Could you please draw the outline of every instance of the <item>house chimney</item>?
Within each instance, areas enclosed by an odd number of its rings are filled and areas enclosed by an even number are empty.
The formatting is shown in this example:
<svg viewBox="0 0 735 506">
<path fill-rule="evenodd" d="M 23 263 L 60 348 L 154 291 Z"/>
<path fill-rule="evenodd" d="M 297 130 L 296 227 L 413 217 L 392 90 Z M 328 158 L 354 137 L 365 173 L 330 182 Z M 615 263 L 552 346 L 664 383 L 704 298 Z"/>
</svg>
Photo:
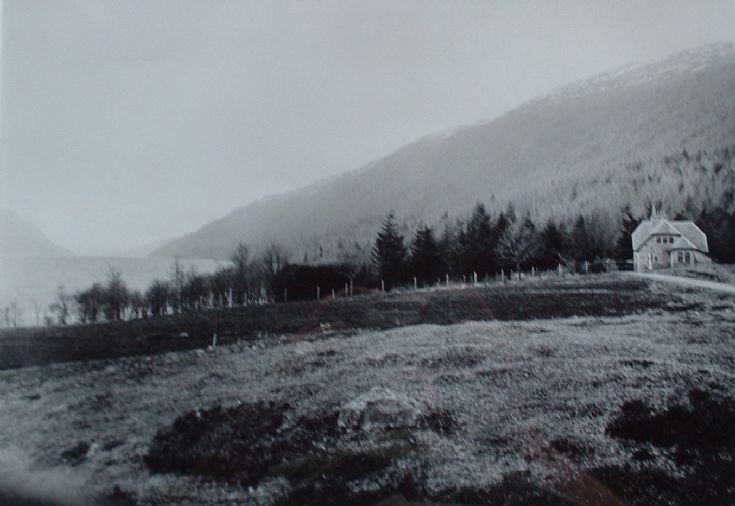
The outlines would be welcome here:
<svg viewBox="0 0 735 506">
<path fill-rule="evenodd" d="M 661 211 L 657 209 L 654 204 L 654 206 L 652 206 L 650 219 L 651 223 L 655 226 L 658 223 L 663 219 L 666 219 L 666 214 Z"/>
</svg>

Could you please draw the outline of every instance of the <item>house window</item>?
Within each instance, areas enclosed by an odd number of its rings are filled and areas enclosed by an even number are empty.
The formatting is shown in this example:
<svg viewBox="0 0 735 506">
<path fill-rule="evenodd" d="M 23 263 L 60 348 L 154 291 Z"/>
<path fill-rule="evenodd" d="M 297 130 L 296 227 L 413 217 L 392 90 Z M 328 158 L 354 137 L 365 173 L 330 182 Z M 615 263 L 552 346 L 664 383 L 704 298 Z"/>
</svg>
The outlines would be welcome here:
<svg viewBox="0 0 735 506">
<path fill-rule="evenodd" d="M 688 252 L 686 253 L 685 254 L 685 263 L 690 263 L 690 253 Z"/>
<path fill-rule="evenodd" d="M 684 259 L 684 255 L 683 252 L 678 252 L 677 259 L 679 263 L 683 263 Z"/>
<path fill-rule="evenodd" d="M 674 243 L 674 237 L 669 237 L 669 243 L 672 244 Z"/>
<path fill-rule="evenodd" d="M 661 237 L 657 237 L 656 240 L 657 243 L 661 243 Z"/>
</svg>

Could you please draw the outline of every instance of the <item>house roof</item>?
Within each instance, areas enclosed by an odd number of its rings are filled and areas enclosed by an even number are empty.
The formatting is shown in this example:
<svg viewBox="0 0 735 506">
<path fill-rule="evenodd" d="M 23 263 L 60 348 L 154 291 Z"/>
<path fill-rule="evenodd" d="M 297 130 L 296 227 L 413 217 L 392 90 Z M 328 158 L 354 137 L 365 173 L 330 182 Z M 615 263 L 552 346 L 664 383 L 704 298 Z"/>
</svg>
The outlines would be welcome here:
<svg viewBox="0 0 735 506">
<path fill-rule="evenodd" d="M 639 224 L 632 235 L 632 242 L 633 250 L 638 251 L 653 235 L 669 235 L 680 236 L 679 239 L 684 238 L 691 246 L 683 249 L 695 249 L 705 253 L 709 253 L 707 238 L 705 234 L 694 222 L 686 220 L 673 221 L 662 219 L 654 221 L 645 220 Z M 675 241 L 673 249 L 677 249 Z"/>
<path fill-rule="evenodd" d="M 675 236 L 683 235 L 667 220 L 661 219 L 658 224 L 654 226 L 649 235 L 677 235 Z"/>
<path fill-rule="evenodd" d="M 673 250 L 694 250 L 698 249 L 694 244 L 685 237 L 681 236 L 682 237 L 678 237 L 670 249 Z"/>
</svg>

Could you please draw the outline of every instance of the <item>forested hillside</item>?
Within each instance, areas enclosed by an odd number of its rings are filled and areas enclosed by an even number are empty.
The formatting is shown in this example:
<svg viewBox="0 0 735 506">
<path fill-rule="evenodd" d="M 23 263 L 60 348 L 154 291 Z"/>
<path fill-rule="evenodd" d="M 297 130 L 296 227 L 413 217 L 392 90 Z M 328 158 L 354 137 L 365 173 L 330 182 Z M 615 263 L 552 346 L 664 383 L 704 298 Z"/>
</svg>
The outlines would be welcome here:
<svg viewBox="0 0 735 506">
<path fill-rule="evenodd" d="M 524 105 L 496 119 L 422 139 L 372 164 L 324 183 L 245 206 L 191 234 L 169 243 L 153 254 L 227 258 L 240 241 L 256 248 L 273 241 L 285 244 L 294 259 L 316 262 L 338 259 L 341 245 L 368 247 L 389 209 L 394 211 L 408 234 L 421 222 L 437 225 L 442 219 L 465 218 L 476 202 L 483 202 L 493 216 L 512 204 L 520 214 L 527 212 L 540 224 L 550 218 L 572 221 L 579 213 L 599 212 L 610 216 L 610 223 L 616 223 L 622 206 L 629 205 L 636 215 L 655 202 L 672 214 L 700 215 L 707 207 L 731 207 L 733 180 L 733 154 L 735 143 L 735 47 L 718 44 L 674 56 L 661 62 L 629 67 L 564 87 Z"/>
</svg>

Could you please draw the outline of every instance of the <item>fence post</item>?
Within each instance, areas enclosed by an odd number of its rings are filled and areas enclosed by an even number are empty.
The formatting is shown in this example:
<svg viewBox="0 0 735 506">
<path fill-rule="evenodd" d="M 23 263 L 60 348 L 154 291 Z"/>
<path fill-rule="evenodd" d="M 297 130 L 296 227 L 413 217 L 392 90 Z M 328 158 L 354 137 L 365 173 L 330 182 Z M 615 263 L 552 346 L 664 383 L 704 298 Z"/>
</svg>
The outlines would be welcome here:
<svg viewBox="0 0 735 506">
<path fill-rule="evenodd" d="M 349 295 L 352 296 L 353 294 L 353 279 L 351 276 L 349 284 Z"/>
<path fill-rule="evenodd" d="M 333 289 L 331 290 L 332 298 L 333 299 L 335 299 L 335 290 Z"/>
<path fill-rule="evenodd" d="M 474 286 L 477 286 L 478 280 L 478 276 L 476 271 L 473 271 L 473 282 Z"/>
<path fill-rule="evenodd" d="M 385 291 L 385 287 L 384 280 L 381 279 L 381 293 L 384 293 Z"/>
<path fill-rule="evenodd" d="M 504 273 L 504 269 L 502 268 L 501 267 L 500 277 L 501 283 L 504 283 L 505 279 Z"/>
<path fill-rule="evenodd" d="M 348 290 L 348 285 L 349 284 L 345 283 L 345 291 L 344 289 L 345 296 L 351 295 L 350 294 Z"/>
<path fill-rule="evenodd" d="M 560 262 L 558 265 L 558 274 L 560 278 L 562 275 L 562 266 Z"/>
<path fill-rule="evenodd" d="M 589 261 L 587 260 L 585 260 L 585 274 L 589 274 Z"/>
<path fill-rule="evenodd" d="M 449 282 L 449 275 L 447 274 L 445 274 L 445 283 L 448 288 Z"/>
<path fill-rule="evenodd" d="M 321 286 L 317 285 L 316 290 L 317 296 L 317 300 L 320 300 L 320 287 Z"/>
<path fill-rule="evenodd" d="M 413 277 L 414 285 L 414 290 L 417 290 L 417 280 L 416 276 Z"/>
</svg>

